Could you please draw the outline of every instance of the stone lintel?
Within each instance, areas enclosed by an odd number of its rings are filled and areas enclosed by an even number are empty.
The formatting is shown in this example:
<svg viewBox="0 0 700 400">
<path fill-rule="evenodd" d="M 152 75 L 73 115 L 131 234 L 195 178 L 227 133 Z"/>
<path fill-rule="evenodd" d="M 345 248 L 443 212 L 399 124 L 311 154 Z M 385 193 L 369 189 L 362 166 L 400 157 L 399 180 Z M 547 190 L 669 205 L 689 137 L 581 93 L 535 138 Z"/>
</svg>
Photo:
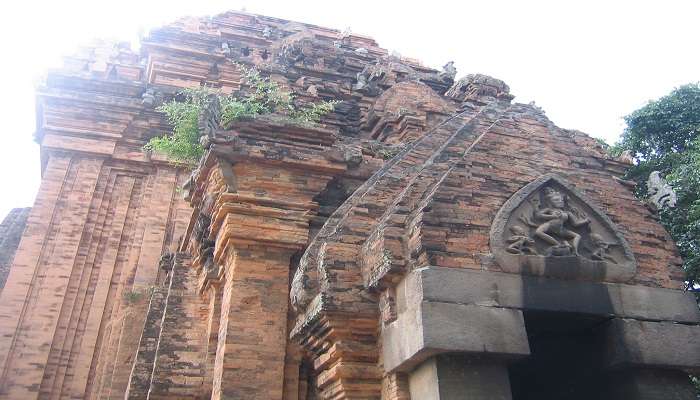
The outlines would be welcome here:
<svg viewBox="0 0 700 400">
<path fill-rule="evenodd" d="M 653 322 L 628 319 L 612 319 L 607 325 L 605 330 L 606 346 L 606 366 L 613 368 L 646 367 L 691 370 L 700 370 L 700 326 L 676 324 L 671 322 Z"/>
<path fill-rule="evenodd" d="M 399 314 L 397 320 L 384 326 L 383 342 L 384 367 L 387 372 L 400 371 L 409 371 L 415 366 L 428 358 L 437 354 L 453 352 L 465 353 L 492 359 L 511 359 L 529 355 L 529 347 L 522 312 L 518 310 L 490 307 L 444 303 L 440 302 L 424 301 Z"/>
<path fill-rule="evenodd" d="M 440 267 L 426 267 L 415 271 L 399 284 L 399 288 L 417 298 L 405 297 L 410 301 L 436 301 L 460 304 L 542 311 L 565 312 L 656 321 L 670 321 L 686 323 L 700 323 L 700 312 L 692 294 L 681 290 L 658 288 L 620 284 L 569 281 L 504 273 Z M 399 314 L 407 305 L 398 298 L 397 306 Z"/>
</svg>

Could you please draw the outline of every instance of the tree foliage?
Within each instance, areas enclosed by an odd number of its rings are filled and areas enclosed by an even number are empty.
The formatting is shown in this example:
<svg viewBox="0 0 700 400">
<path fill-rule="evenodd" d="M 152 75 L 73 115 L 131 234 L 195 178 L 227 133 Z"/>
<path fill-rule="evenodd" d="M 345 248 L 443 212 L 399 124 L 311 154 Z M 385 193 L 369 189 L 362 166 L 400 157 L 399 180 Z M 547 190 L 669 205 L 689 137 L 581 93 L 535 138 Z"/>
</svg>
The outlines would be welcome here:
<svg viewBox="0 0 700 400">
<path fill-rule="evenodd" d="M 288 121 L 299 124 L 314 124 L 319 122 L 322 116 L 333 111 L 336 101 L 325 101 L 299 106 L 295 104 L 293 94 L 283 90 L 280 85 L 267 77 L 263 77 L 257 69 L 237 64 L 249 89 L 233 94 L 227 95 L 211 88 L 203 87 L 183 90 L 172 100 L 160 106 L 157 110 L 164 113 L 173 127 L 172 134 L 151 139 L 144 147 L 147 151 L 155 151 L 163 153 L 177 161 L 192 164 L 196 163 L 205 151 L 201 144 L 198 123 L 199 114 L 216 98 L 221 106 L 220 125 L 227 127 L 236 121 L 255 118 L 267 114 L 278 114 Z"/>
<path fill-rule="evenodd" d="M 688 288 L 697 292 L 700 284 L 700 86 L 696 84 L 688 84 L 675 89 L 669 94 L 644 106 L 625 117 L 626 127 L 621 140 L 615 147 L 617 151 L 630 150 L 635 160 L 635 164 L 628 173 L 628 177 L 638 182 L 637 195 L 642 198 L 647 196 L 646 180 L 652 171 L 659 171 L 673 187 L 679 200 L 674 208 L 663 208 L 659 213 L 661 221 L 674 239 L 684 260 L 683 266 L 686 273 Z"/>
</svg>

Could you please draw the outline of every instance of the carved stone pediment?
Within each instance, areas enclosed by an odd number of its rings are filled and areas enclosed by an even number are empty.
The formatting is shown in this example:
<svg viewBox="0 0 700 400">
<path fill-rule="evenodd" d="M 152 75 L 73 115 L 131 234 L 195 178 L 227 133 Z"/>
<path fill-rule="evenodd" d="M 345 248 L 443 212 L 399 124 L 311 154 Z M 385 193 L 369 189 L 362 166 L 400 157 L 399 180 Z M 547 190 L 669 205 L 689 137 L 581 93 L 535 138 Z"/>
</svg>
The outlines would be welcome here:
<svg viewBox="0 0 700 400">
<path fill-rule="evenodd" d="M 495 217 L 490 234 L 490 245 L 492 253 L 505 272 L 519 273 L 568 279 L 620 282 L 630 279 L 636 271 L 636 264 L 632 251 L 611 220 L 574 188 L 557 175 L 547 173 L 519 190 L 504 204 Z"/>
</svg>

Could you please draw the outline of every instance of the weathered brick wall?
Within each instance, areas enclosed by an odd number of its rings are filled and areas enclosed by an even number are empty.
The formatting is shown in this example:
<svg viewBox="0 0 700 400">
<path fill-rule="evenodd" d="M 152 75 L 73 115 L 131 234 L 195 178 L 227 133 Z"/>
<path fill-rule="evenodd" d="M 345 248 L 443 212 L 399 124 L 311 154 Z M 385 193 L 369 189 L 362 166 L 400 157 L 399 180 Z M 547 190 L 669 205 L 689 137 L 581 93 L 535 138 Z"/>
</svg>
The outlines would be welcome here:
<svg viewBox="0 0 700 400">
<path fill-rule="evenodd" d="M 76 398 L 83 398 L 93 391 L 107 397 L 123 397 L 136 343 L 143 324 L 145 304 L 131 304 L 126 299 L 155 283 L 159 254 L 171 244 L 170 238 L 181 235 L 182 222 L 179 227 L 169 218 L 177 203 L 175 189 L 179 172 L 171 168 L 160 168 L 152 175 L 152 169 L 133 166 L 129 168 L 102 159 L 58 154 L 49 157 L 37 200 L 28 218 L 27 228 L 16 255 L 13 270 L 8 279 L 9 289 L 3 293 L 0 309 L 4 337 L 15 337 L 14 341 L 3 341 L 0 346 L 5 368 L 4 390 L 7 396 L 29 398 L 63 393 Z"/>
<path fill-rule="evenodd" d="M 289 258 L 291 254 L 287 251 L 274 249 L 262 250 L 254 247 L 248 248 L 240 247 L 231 251 L 230 262 L 227 266 L 223 293 L 217 357 L 214 370 L 215 378 L 212 399 L 236 398 L 241 399 L 255 399 L 260 398 L 283 399 L 285 356 L 287 344 L 287 291 L 289 275 Z"/>
<path fill-rule="evenodd" d="M 489 255 L 488 233 L 493 217 L 505 200 L 534 177 L 551 171 L 564 175 L 614 220 L 633 248 L 639 267 L 633 283 L 678 288 L 680 277 L 673 246 L 662 228 L 618 179 L 625 166 L 598 150 L 591 138 L 556 127 L 535 107 L 515 104 L 504 83 L 480 74 L 454 83 L 454 70 L 431 70 L 414 60 L 391 56 L 368 37 L 251 14 L 231 12 L 204 19 L 187 18 L 153 32 L 143 42 L 140 55 L 119 44 L 87 48 L 68 60 L 64 69 L 52 72 L 40 92 L 38 140 L 41 144 L 43 180 L 0 302 L 0 388 L 8 398 L 140 398 L 239 398 L 244 399 L 367 398 L 408 399 L 407 376 L 383 373 L 378 348 L 381 322 L 392 318 L 390 286 L 412 268 L 428 265 L 499 270 Z M 246 87 L 234 61 L 257 67 L 301 101 L 338 100 L 335 111 L 324 117 L 322 126 L 297 125 L 264 118 L 219 128 L 210 139 L 205 156 L 192 175 L 157 154 L 145 154 L 141 148 L 149 138 L 171 130 L 155 107 L 183 88 L 209 86 L 227 93 Z M 180 253 L 170 276 L 157 268 L 161 253 L 178 249 Z M 180 199 L 180 188 L 188 181 L 187 202 Z"/>
<path fill-rule="evenodd" d="M 0 292 L 3 288 L 7 279 L 13 259 L 26 225 L 27 218 L 31 209 L 30 207 L 25 208 L 16 208 L 11 210 L 0 225 Z"/>
<path fill-rule="evenodd" d="M 198 283 L 198 273 L 191 265 L 188 257 L 182 253 L 177 253 L 169 282 L 168 292 L 165 301 L 163 318 L 155 354 L 155 364 L 150 383 L 149 399 L 188 399 L 209 398 L 211 394 L 205 392 L 206 387 L 205 382 L 208 339 L 206 329 L 208 304 L 201 298 L 197 289 Z"/>
<path fill-rule="evenodd" d="M 625 166 L 605 155 L 591 138 L 579 132 L 561 129 L 555 126 L 537 109 L 520 104 L 505 110 L 496 121 L 487 121 L 473 129 L 482 137 L 444 181 L 427 206 L 431 210 L 424 213 L 421 232 L 428 264 L 458 268 L 471 268 L 499 271 L 500 267 L 490 256 L 489 233 L 494 217 L 505 201 L 525 185 L 546 173 L 554 173 L 563 177 L 582 193 L 600 210 L 609 216 L 632 249 L 637 263 L 637 272 L 628 284 L 673 288 L 683 288 L 683 277 L 674 243 L 651 211 L 635 198 L 632 189 L 620 181 Z"/>
<path fill-rule="evenodd" d="M 140 149 L 150 134 L 167 131 L 161 117 L 140 97 L 145 87 L 138 82 L 143 76 L 138 56 L 122 44 L 102 44 L 84 49 L 66 60 L 65 68 L 49 72 L 45 85 L 39 89 L 37 139 L 41 146 L 42 182 L 14 261 L 13 273 L 8 277 L 8 290 L 3 292 L 0 309 L 3 337 L 0 341 L 1 391 L 10 398 L 59 398 L 123 397 L 147 305 L 132 298 L 156 282 L 158 258 L 164 249 L 174 248 L 184 232 L 191 210 L 178 196 L 176 189 L 185 180 L 186 172 L 157 158 L 150 158 Z"/>
<path fill-rule="evenodd" d="M 591 204 L 609 216 L 634 253 L 637 268 L 632 279 L 624 278 L 627 284 L 680 289 L 682 278 L 677 253 L 669 236 L 642 203 L 635 199 L 629 183 L 622 180 L 626 165 L 605 153 L 593 139 L 581 133 L 558 128 L 536 107 L 511 102 L 512 98 L 503 82 L 479 74 L 461 79 L 445 96 L 462 102 L 461 109 L 407 146 L 353 193 L 328 220 L 304 253 L 294 279 L 291 300 L 299 314 L 293 332 L 313 356 L 319 386 L 325 399 L 356 394 L 356 385 L 365 384 L 370 397 L 381 395 L 380 388 L 370 389 L 371 382 L 382 383 L 385 398 L 401 398 L 399 376 L 371 374 L 372 367 L 382 362 L 368 357 L 358 360 L 364 346 L 381 348 L 381 339 L 375 330 L 360 340 L 363 330 L 356 324 L 358 319 L 392 322 L 392 288 L 411 270 L 426 266 L 479 269 L 501 271 L 492 254 L 489 238 L 494 218 L 506 200 L 527 184 L 545 174 L 554 173 L 571 183 L 590 200 Z M 337 326 L 354 326 L 354 338 L 349 339 L 331 330 Z M 349 370 L 347 366 L 359 362 L 364 375 L 353 375 L 359 368 Z M 354 351 L 338 352 L 335 347 L 341 343 Z"/>
<path fill-rule="evenodd" d="M 165 310 L 169 287 L 169 280 L 162 285 L 156 286 L 151 293 L 148 305 L 148 309 L 141 334 L 139 340 L 139 344 L 129 379 L 129 384 L 124 398 L 131 399 L 146 399 L 149 391 L 155 363 L 159 339 L 161 334 L 163 315 Z"/>
</svg>

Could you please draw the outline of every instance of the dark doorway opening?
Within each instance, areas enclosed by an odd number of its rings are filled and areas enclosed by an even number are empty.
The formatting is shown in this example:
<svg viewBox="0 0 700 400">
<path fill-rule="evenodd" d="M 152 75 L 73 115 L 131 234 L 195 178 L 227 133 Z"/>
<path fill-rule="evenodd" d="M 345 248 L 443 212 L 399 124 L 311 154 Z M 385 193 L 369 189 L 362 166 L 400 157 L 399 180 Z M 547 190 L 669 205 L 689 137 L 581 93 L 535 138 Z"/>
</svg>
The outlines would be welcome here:
<svg viewBox="0 0 700 400">
<path fill-rule="evenodd" d="M 603 318 L 573 314 L 546 312 L 525 312 L 524 314 L 531 354 L 530 356 L 511 365 L 509 369 L 509 375 L 513 400 L 561 400 L 596 399 L 603 397 L 604 379 L 600 370 L 603 345 L 599 342 L 598 327 L 607 320 Z"/>
</svg>

